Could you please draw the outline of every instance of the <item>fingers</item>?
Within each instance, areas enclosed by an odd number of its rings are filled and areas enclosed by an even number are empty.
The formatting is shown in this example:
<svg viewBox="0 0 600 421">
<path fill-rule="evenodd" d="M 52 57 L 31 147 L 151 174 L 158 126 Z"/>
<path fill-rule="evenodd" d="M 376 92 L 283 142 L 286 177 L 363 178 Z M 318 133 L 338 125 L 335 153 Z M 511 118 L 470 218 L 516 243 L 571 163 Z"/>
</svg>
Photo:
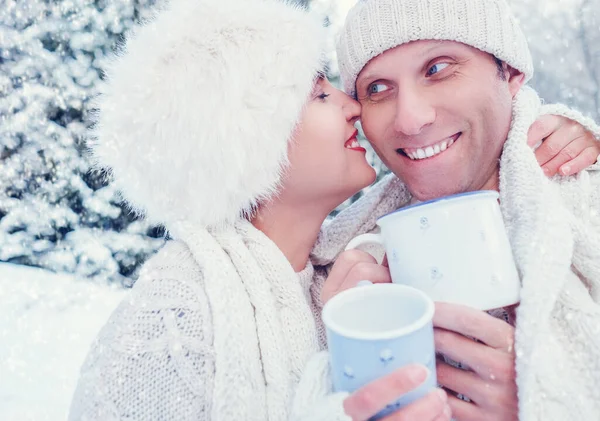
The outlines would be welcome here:
<svg viewBox="0 0 600 421">
<path fill-rule="evenodd" d="M 560 166 L 558 173 L 565 176 L 576 174 L 584 170 L 590 166 L 595 164 L 599 158 L 600 152 L 600 141 L 598 144 L 587 148 L 582 152 L 575 158 Z"/>
<path fill-rule="evenodd" d="M 380 411 L 399 397 L 416 388 L 422 384 L 426 379 L 428 375 L 428 371 L 424 366 L 418 365 L 411 365 L 400 368 L 392 373 L 372 382 L 361 388 L 344 400 L 344 410 L 354 421 L 366 420 Z"/>
<path fill-rule="evenodd" d="M 451 408 L 449 405 L 446 405 L 443 411 L 439 416 L 434 419 L 434 421 L 449 421 L 452 419 L 452 415 Z"/>
<path fill-rule="evenodd" d="M 491 382 L 511 382 L 515 377 L 514 354 L 503 352 L 472 340 L 456 333 L 437 328 L 434 330 L 434 338 L 436 351 L 453 360 L 463 363 L 476 372 L 479 377 Z"/>
<path fill-rule="evenodd" d="M 323 303 L 325 303 L 334 296 L 347 289 L 355 287 L 361 280 L 367 280 L 376 283 L 389 283 L 391 280 L 389 269 L 378 264 L 375 258 L 369 254 L 359 250 L 353 249 L 341 253 L 331 270 L 321 292 L 321 298 Z"/>
<path fill-rule="evenodd" d="M 595 163 L 600 153 L 600 145 L 592 133 L 576 122 L 563 117 L 549 115 L 540 117 L 530 128 L 528 142 L 530 146 L 537 145 L 543 136 L 544 141 L 535 151 L 536 158 L 547 176 L 553 176 L 558 173 L 562 175 L 569 175 L 577 173 Z M 581 158 L 577 157 L 583 154 Z"/>
<path fill-rule="evenodd" d="M 541 144 L 544 139 L 557 130 L 562 125 L 564 121 L 569 121 L 569 120 L 553 115 L 542 115 L 530 127 L 528 133 L 528 138 L 527 142 L 529 146 L 533 148 L 537 145 Z"/>
<path fill-rule="evenodd" d="M 458 421 L 479 421 L 487 419 L 486 414 L 482 414 L 480 409 L 475 405 L 473 403 L 467 402 L 453 396 L 448 396 L 448 405 L 452 412 L 453 420 Z"/>
<path fill-rule="evenodd" d="M 574 133 L 567 133 L 562 129 L 547 138 L 541 146 L 535 152 L 537 158 L 547 176 L 554 176 L 558 171 L 561 166 L 574 159 L 584 150 L 591 145 L 587 144 L 590 140 L 585 137 L 585 133 L 581 133 L 579 137 L 573 139 Z"/>
<path fill-rule="evenodd" d="M 447 403 L 448 399 L 446 392 L 441 389 L 436 389 L 424 397 L 397 411 L 382 419 L 382 421 L 411 421 L 415 420 L 424 421 L 439 421 L 437 420 L 449 421 L 451 417 L 451 410 Z"/>
<path fill-rule="evenodd" d="M 335 271 L 336 275 L 337 275 L 345 278 L 350 270 L 358 263 L 365 263 L 376 264 L 377 262 L 375 258 L 368 253 L 356 249 L 352 249 L 343 252 L 339 255 L 334 264 L 330 273 L 330 277 Z"/>
<path fill-rule="evenodd" d="M 484 407 L 467 402 L 453 396 L 448 396 L 448 406 L 451 408 L 453 420 L 458 421 L 480 421 L 484 420 L 489 421 L 494 421 L 498 420 L 507 421 L 516 421 L 519 419 L 518 412 L 518 402 L 516 396 L 512 402 L 498 402 L 495 407 Z"/>
<path fill-rule="evenodd" d="M 473 337 L 493 348 L 507 352 L 512 352 L 514 347 L 514 328 L 507 323 L 491 316 L 485 312 L 461 305 L 455 304 L 436 302 L 434 307 L 436 307 L 433 321 L 434 326 L 440 328 L 467 336 Z"/>
<path fill-rule="evenodd" d="M 362 263 L 358 263 L 350 269 L 346 278 L 345 283 L 354 286 L 361 280 L 367 280 L 376 283 L 391 283 L 391 278 L 389 269 L 378 264 Z"/>
<path fill-rule="evenodd" d="M 467 396 L 475 402 L 481 402 L 486 400 L 489 395 L 490 389 L 493 385 L 485 381 L 474 372 L 456 368 L 444 362 L 437 361 L 436 368 L 438 383 L 445 388 L 457 393 Z"/>
</svg>

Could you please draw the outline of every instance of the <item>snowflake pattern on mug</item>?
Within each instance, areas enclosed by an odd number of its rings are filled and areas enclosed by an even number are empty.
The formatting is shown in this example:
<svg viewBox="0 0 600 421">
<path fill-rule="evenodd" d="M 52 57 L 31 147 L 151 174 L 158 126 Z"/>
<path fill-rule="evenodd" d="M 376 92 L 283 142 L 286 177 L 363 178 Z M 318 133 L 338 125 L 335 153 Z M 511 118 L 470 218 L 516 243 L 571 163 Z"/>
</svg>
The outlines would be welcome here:
<svg viewBox="0 0 600 421">
<path fill-rule="evenodd" d="M 443 275 L 439 269 L 438 267 L 432 267 L 430 270 L 430 274 L 431 280 L 436 281 L 436 282 L 442 278 L 443 276 Z"/>
<path fill-rule="evenodd" d="M 422 230 L 424 230 L 428 229 L 430 225 L 429 226 L 429 221 L 427 217 L 421 217 L 420 220 L 420 226 Z"/>
<path fill-rule="evenodd" d="M 388 348 L 385 349 L 380 352 L 380 361 L 385 365 L 389 364 L 390 362 L 394 360 L 394 358 L 392 350 Z"/>
<path fill-rule="evenodd" d="M 344 371 L 343 373 L 346 378 L 350 379 L 354 379 L 354 371 L 351 367 L 346 365 L 345 367 L 344 365 Z"/>
<path fill-rule="evenodd" d="M 391 255 L 391 261 L 395 263 L 397 263 L 399 260 L 398 254 L 396 249 L 393 249 Z"/>
</svg>

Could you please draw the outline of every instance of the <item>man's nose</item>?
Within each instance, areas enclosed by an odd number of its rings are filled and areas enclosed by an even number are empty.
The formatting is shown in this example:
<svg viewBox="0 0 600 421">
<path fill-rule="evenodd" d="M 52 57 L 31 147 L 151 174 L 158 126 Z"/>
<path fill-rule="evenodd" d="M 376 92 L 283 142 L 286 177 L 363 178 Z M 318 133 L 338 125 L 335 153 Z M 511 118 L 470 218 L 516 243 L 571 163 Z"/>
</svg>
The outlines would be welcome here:
<svg viewBox="0 0 600 421">
<path fill-rule="evenodd" d="M 398 132 L 407 135 L 417 135 L 426 127 L 435 121 L 436 114 L 434 106 L 430 102 L 427 96 L 417 90 L 405 90 L 399 93 L 396 102 L 396 108 L 394 124 L 394 129 Z"/>
</svg>

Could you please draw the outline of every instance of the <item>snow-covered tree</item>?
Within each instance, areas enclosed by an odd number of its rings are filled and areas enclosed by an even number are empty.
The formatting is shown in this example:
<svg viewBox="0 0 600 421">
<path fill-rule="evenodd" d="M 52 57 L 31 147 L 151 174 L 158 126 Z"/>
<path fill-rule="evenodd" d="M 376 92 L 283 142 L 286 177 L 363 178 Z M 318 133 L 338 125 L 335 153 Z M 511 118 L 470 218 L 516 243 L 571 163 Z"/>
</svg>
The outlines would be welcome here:
<svg viewBox="0 0 600 421">
<path fill-rule="evenodd" d="M 516 16 L 519 20 L 528 39 L 534 60 L 535 74 L 531 84 L 547 102 L 563 102 L 598 120 L 600 119 L 600 0 L 512 0 L 511 5 Z"/>
<path fill-rule="evenodd" d="M 85 132 L 89 123 L 90 99 L 94 96 L 102 74 L 103 62 L 124 34 L 136 21 L 144 18 L 154 0 L 4 0 L 0 9 L 0 260 L 76 273 L 82 276 L 119 281 L 132 274 L 143 260 L 163 243 L 156 238 L 159 233 L 122 209 L 112 188 L 103 184 L 98 176 L 89 173 L 89 161 L 85 154 Z"/>
<path fill-rule="evenodd" d="M 96 94 L 105 59 L 135 22 L 146 18 L 152 6 L 159 0 L 1 0 L 0 5 L 0 260 L 32 265 L 99 278 L 117 280 L 132 276 L 142 261 L 162 244 L 159 230 L 134 219 L 119 203 L 114 190 L 88 171 L 90 163 L 83 152 L 91 98 Z M 534 57 L 536 72 L 533 85 L 548 102 L 564 102 L 600 120 L 600 0 L 509 0 L 527 35 Z M 335 35 L 343 24 L 347 10 L 358 0 L 296 0 L 326 15 L 329 28 L 330 76 L 335 85 L 339 83 L 335 52 Z M 363 138 L 363 143 L 368 149 L 368 158 L 381 176 L 388 172 Z"/>
</svg>

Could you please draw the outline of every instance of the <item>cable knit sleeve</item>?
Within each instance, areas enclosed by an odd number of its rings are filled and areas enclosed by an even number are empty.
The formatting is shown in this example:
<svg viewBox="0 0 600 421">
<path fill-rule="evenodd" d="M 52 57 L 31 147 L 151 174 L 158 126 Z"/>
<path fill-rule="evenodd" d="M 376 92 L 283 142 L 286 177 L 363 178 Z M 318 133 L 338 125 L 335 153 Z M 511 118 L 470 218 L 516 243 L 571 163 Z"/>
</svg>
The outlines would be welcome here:
<svg viewBox="0 0 600 421">
<path fill-rule="evenodd" d="M 349 393 L 332 393 L 333 388 L 331 380 L 328 355 L 328 352 L 321 352 L 314 355 L 309 361 L 306 366 L 297 389 L 293 405 L 291 421 L 351 421 L 351 418 L 344 412 L 343 403 Z"/>
<path fill-rule="evenodd" d="M 563 201 L 567 206 L 572 216 L 571 226 L 575 236 L 575 241 L 573 255 L 573 269 L 584 285 L 595 303 L 600 306 L 600 168 L 596 168 L 592 167 L 574 177 L 557 177 Z"/>
<path fill-rule="evenodd" d="M 209 420 L 214 374 L 214 361 L 212 347 L 212 327 L 210 311 L 204 291 L 201 273 L 183 244 L 170 241 L 145 267 L 139 279 L 126 299 L 120 304 L 98 336 L 83 366 L 72 404 L 69 419 L 73 421 L 94 420 L 110 421 L 117 420 Z"/>
<path fill-rule="evenodd" d="M 575 177 L 560 177 L 556 179 L 559 184 L 563 201 L 568 206 L 571 229 L 574 235 L 574 243 L 571 267 L 557 297 L 549 323 L 548 334 L 544 339 L 547 349 L 553 349 L 535 364 L 534 374 L 541 380 L 528 392 L 527 397 L 539 396 L 543 399 L 528 399 L 528 405 L 522 405 L 524 419 L 540 420 L 591 419 L 600 414 L 600 171 L 581 172 Z"/>
</svg>

